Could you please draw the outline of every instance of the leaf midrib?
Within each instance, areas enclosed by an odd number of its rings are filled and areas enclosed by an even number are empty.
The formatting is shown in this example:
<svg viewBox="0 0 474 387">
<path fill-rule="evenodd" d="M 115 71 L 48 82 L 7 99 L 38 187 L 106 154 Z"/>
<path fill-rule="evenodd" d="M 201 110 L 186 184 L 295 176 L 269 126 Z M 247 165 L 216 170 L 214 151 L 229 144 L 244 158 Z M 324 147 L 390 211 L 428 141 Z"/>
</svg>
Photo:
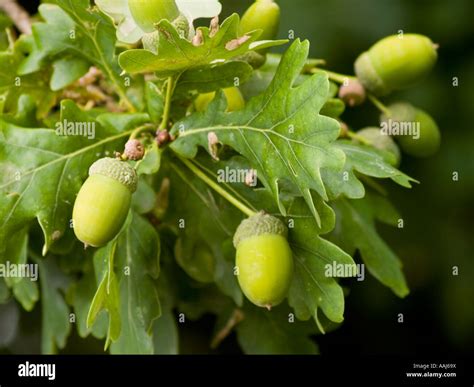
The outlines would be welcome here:
<svg viewBox="0 0 474 387">
<path fill-rule="evenodd" d="M 62 161 L 71 159 L 77 156 L 81 155 L 110 142 L 114 141 L 127 136 L 131 134 L 135 130 L 129 130 L 124 132 L 108 138 L 102 140 L 96 143 L 83 148 L 78 149 L 78 150 L 68 154 L 66 154 L 54 160 L 52 160 L 40 166 L 27 171 L 22 174 L 22 178 L 36 172 L 42 170 Z M 0 190 L 18 181 L 16 180 L 12 180 L 0 186 Z"/>
</svg>

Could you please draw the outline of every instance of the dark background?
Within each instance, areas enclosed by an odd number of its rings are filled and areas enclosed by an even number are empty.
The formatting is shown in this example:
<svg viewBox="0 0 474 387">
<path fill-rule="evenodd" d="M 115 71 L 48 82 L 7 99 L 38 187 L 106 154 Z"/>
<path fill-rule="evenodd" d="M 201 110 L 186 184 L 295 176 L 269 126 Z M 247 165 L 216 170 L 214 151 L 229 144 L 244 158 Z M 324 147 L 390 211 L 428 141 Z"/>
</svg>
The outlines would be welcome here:
<svg viewBox="0 0 474 387">
<path fill-rule="evenodd" d="M 402 260 L 411 294 L 402 301 L 368 275 L 365 282 L 350 282 L 351 292 L 346 300 L 345 322 L 338 330 L 316 339 L 323 354 L 437 354 L 474 353 L 474 256 L 473 251 L 474 195 L 474 130 L 472 122 L 474 79 L 474 2 L 470 0 L 400 0 L 279 0 L 283 13 L 280 38 L 287 38 L 291 29 L 297 37 L 311 40 L 311 57 L 326 59 L 330 70 L 351 74 L 355 58 L 377 40 L 400 30 L 424 34 L 440 45 L 438 63 L 431 75 L 414 88 L 390 97 L 386 102 L 405 99 L 429 112 L 438 121 L 443 137 L 441 151 L 434 157 L 421 160 L 404 157 L 401 169 L 421 182 L 410 191 L 390 185 L 390 196 L 402 215 L 406 226 L 402 229 L 378 228 Z M 212 330 L 213 318 L 209 316 L 191 325 L 180 335 L 184 353 L 208 353 L 208 338 Z M 378 112 L 368 105 L 346 112 L 343 117 L 354 129 L 378 123 Z M 40 351 L 33 324 L 41 321 L 37 307 L 33 314 L 22 316 L 22 323 L 30 334 L 16 350 L 27 353 Z M 79 353 L 102 352 L 102 343 L 71 337 L 66 351 Z M 234 11 L 242 13 L 251 1 L 223 0 L 225 16 Z M 239 352 L 234 335 L 223 343 L 220 352 L 227 353 Z M 22 0 L 23 4 L 31 10 L 36 9 L 38 1 Z M 459 276 L 452 276 L 452 266 L 459 266 Z M 459 172 L 459 182 L 452 181 L 453 171 Z M 404 313 L 404 323 L 397 323 L 398 313 Z M 459 77 L 459 87 L 453 87 L 453 77 Z"/>
</svg>

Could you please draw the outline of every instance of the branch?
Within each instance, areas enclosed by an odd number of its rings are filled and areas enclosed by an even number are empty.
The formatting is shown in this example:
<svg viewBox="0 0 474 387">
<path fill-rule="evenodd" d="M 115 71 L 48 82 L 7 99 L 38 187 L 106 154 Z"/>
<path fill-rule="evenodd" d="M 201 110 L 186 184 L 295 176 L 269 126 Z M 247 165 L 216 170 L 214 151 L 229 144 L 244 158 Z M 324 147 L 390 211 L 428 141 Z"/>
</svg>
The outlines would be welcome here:
<svg viewBox="0 0 474 387">
<path fill-rule="evenodd" d="M 24 34 L 30 34 L 32 33 L 30 16 L 26 10 L 14 0 L 0 0 L 0 10 L 4 11 L 7 16 L 11 19 L 19 31 Z"/>
<path fill-rule="evenodd" d="M 244 318 L 243 312 L 239 309 L 235 309 L 226 324 L 222 329 L 217 332 L 211 343 L 211 348 L 213 349 L 217 348 L 222 341 L 229 335 L 235 326 L 241 322 Z"/>
</svg>

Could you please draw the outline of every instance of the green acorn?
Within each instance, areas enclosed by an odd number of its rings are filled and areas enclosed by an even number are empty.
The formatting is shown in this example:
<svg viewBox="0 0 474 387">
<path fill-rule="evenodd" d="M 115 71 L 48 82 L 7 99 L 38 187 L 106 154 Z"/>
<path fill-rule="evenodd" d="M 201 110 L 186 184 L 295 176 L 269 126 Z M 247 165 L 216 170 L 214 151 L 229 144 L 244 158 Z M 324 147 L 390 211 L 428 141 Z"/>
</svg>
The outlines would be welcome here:
<svg viewBox="0 0 474 387">
<path fill-rule="evenodd" d="M 278 31 L 280 20 L 280 7 L 272 0 L 256 0 L 248 9 L 244 14 L 241 20 L 240 27 L 240 33 L 243 35 L 249 32 L 259 29 L 263 30 L 259 40 L 271 40 L 276 38 Z"/>
<path fill-rule="evenodd" d="M 128 0 L 128 4 L 133 18 L 139 27 L 145 32 L 149 33 L 155 31 L 154 25 L 164 19 L 172 21 L 180 16 L 179 10 L 174 0 Z"/>
<path fill-rule="evenodd" d="M 102 158 L 95 162 L 89 169 L 89 176 L 78 193 L 73 210 L 73 219 L 74 231 L 78 239 L 87 246 L 100 247 L 113 240 L 122 227 L 127 217 L 131 203 L 131 198 L 137 187 L 137 175 L 133 167 L 125 162 L 111 158 Z"/>
<path fill-rule="evenodd" d="M 402 35 L 395 35 L 387 37 L 379 41 L 368 50 L 360 55 L 355 62 L 355 72 L 358 78 L 365 88 L 377 95 L 385 95 L 394 90 L 398 90 L 403 89 L 412 85 L 425 76 L 433 67 L 437 59 L 437 47 L 428 37 L 417 34 L 406 34 Z"/>
<path fill-rule="evenodd" d="M 288 293 L 293 275 L 294 267 L 292 253 L 287 238 L 288 231 L 285 225 L 278 219 L 270 215 L 261 212 L 243 221 L 236 230 L 233 241 L 236 251 L 236 266 L 238 270 L 238 281 L 243 292 L 250 301 L 256 305 L 268 309 L 282 302 Z"/>
<path fill-rule="evenodd" d="M 440 131 L 435 121 L 429 114 L 422 110 L 415 107 L 407 103 L 401 102 L 390 105 L 388 108 L 391 113 L 391 116 L 381 115 L 381 127 L 387 126 L 387 130 L 395 131 L 396 139 L 404 153 L 417 157 L 428 157 L 433 155 L 439 150 L 441 142 L 441 136 Z M 404 128 L 411 128 L 412 131 L 404 130 Z"/>
<path fill-rule="evenodd" d="M 399 148 L 391 136 L 384 134 L 382 134 L 380 128 L 374 127 L 369 127 L 357 131 L 357 135 L 365 139 L 375 148 L 384 151 L 388 153 L 388 155 L 385 159 L 388 163 L 395 167 L 400 166 L 401 156 Z"/>
</svg>

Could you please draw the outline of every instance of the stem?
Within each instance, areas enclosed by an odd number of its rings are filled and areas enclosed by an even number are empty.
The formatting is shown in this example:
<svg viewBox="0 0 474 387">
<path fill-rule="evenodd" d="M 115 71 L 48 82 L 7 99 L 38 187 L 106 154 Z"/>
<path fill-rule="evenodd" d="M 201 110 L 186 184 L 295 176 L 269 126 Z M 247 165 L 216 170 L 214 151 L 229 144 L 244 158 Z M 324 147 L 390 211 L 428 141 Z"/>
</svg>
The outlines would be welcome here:
<svg viewBox="0 0 474 387">
<path fill-rule="evenodd" d="M 257 212 L 256 208 L 252 206 L 252 204 L 228 183 L 223 183 L 225 186 L 227 190 L 231 191 L 231 195 L 232 194 L 250 208 L 254 211 Z M 215 175 L 215 173 L 211 170 L 207 168 L 195 160 L 194 159 L 194 164 L 199 167 L 199 168 L 205 172 L 210 175 Z"/>
<path fill-rule="evenodd" d="M 216 349 L 222 341 L 230 334 L 235 326 L 241 322 L 244 318 L 244 314 L 241 309 L 236 308 L 232 314 L 224 327 L 220 330 L 216 334 L 211 343 L 211 348 Z"/>
<path fill-rule="evenodd" d="M 365 138 L 350 130 L 347 131 L 347 136 L 352 139 L 356 140 L 365 145 L 372 145 L 373 143 Z"/>
<path fill-rule="evenodd" d="M 150 124 L 145 124 L 145 125 L 138 127 L 135 129 L 134 129 L 129 138 L 130 139 L 137 139 L 138 137 L 141 133 L 149 131 L 154 132 L 154 125 Z"/>
<path fill-rule="evenodd" d="M 256 212 L 252 210 L 244 204 L 229 193 L 224 189 L 217 183 L 211 179 L 192 162 L 189 160 L 178 156 L 181 162 L 187 166 L 195 175 L 203 181 L 211 188 L 228 201 L 245 214 L 250 217 L 256 214 Z"/>
<path fill-rule="evenodd" d="M 160 125 L 160 129 L 165 129 L 167 128 L 170 115 L 172 97 L 176 83 L 176 79 L 172 76 L 170 76 L 167 81 L 167 88 L 166 93 L 164 110 L 161 124 Z"/>
<path fill-rule="evenodd" d="M 14 0 L 0 0 L 0 10 L 3 10 L 13 22 L 18 29 L 21 33 L 29 35 L 32 33 L 30 16 L 27 11 Z"/>
<path fill-rule="evenodd" d="M 323 69 L 316 68 L 311 70 L 311 73 L 316 74 L 314 73 L 321 72 L 325 72 L 328 76 L 329 79 L 337 83 L 338 83 L 342 84 L 346 82 L 346 80 L 352 80 L 356 79 L 356 77 L 338 73 L 330 71 Z"/>
<path fill-rule="evenodd" d="M 384 114 L 389 117 L 391 116 L 391 112 L 389 108 L 386 106 L 377 98 L 372 94 L 368 94 L 368 97 L 369 99 L 374 105 L 378 109 Z"/>
</svg>

